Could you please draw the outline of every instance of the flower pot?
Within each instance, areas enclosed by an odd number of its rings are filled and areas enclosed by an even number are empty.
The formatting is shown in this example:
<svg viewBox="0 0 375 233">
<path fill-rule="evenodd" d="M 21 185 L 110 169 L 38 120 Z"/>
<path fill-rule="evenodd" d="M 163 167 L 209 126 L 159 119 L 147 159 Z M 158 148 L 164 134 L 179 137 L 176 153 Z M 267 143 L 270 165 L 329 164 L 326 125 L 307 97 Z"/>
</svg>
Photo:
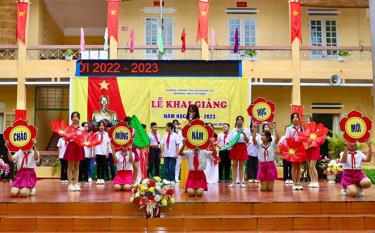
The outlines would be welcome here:
<svg viewBox="0 0 375 233">
<path fill-rule="evenodd" d="M 73 55 L 65 55 L 65 60 L 72 60 L 73 59 Z"/>
<path fill-rule="evenodd" d="M 249 59 L 249 61 L 256 61 L 257 60 L 255 56 L 250 56 Z"/>
<path fill-rule="evenodd" d="M 146 206 L 145 210 L 146 218 L 160 218 L 160 206 L 158 205 L 156 206 L 152 208 L 153 207 L 148 207 Z"/>
<path fill-rule="evenodd" d="M 347 59 L 343 56 L 338 56 L 338 60 L 339 62 L 343 62 Z"/>
<path fill-rule="evenodd" d="M 337 183 L 336 182 L 336 175 L 334 174 L 330 174 L 332 175 L 327 175 L 327 177 L 328 183 L 333 184 Z"/>
</svg>

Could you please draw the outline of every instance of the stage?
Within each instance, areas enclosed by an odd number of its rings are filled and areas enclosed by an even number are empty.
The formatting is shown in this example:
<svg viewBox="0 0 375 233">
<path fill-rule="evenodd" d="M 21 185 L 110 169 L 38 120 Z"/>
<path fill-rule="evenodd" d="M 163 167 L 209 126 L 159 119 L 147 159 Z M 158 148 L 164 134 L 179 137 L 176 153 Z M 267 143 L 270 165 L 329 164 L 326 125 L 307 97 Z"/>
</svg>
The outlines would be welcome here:
<svg viewBox="0 0 375 233">
<path fill-rule="evenodd" d="M 0 182 L 0 231 L 53 232 L 51 231 L 112 232 L 127 231 L 140 232 L 171 231 L 175 232 L 192 231 L 213 231 L 217 232 L 236 231 L 286 231 L 299 230 L 303 232 L 313 232 L 310 230 L 333 230 L 337 232 L 344 230 L 355 230 L 355 232 L 375 232 L 375 188 L 367 189 L 363 198 L 352 198 L 341 196 L 339 184 L 329 184 L 325 181 L 320 182 L 320 189 L 306 189 L 302 191 L 292 191 L 291 186 L 285 186 L 283 182 L 277 180 L 274 192 L 266 193 L 258 191 L 256 184 L 247 184 L 247 188 L 228 188 L 227 184 L 221 184 L 209 185 L 209 191 L 201 198 L 190 198 L 176 186 L 176 204 L 170 209 L 163 209 L 161 219 L 145 219 L 144 210 L 138 210 L 135 204 L 129 202 L 130 192 L 114 192 L 111 183 L 107 182 L 105 186 L 98 186 L 94 183 L 82 185 L 82 192 L 67 192 L 67 184 L 60 184 L 59 180 L 46 179 L 37 181 L 37 195 L 29 198 L 11 198 L 9 194 L 10 184 L 6 182 Z"/>
</svg>

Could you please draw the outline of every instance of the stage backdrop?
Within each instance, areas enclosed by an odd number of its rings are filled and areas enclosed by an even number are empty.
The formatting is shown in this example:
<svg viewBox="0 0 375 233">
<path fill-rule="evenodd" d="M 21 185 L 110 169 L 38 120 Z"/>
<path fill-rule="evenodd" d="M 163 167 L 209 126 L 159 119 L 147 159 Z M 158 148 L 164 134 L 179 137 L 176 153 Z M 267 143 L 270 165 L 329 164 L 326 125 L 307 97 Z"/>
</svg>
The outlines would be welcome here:
<svg viewBox="0 0 375 233">
<path fill-rule="evenodd" d="M 79 111 L 81 114 L 81 121 L 91 120 L 94 118 L 122 119 L 127 115 L 137 115 L 141 122 L 148 125 L 154 121 L 163 126 L 174 119 L 184 120 L 186 116 L 187 108 L 191 103 L 196 103 L 199 107 L 201 119 L 206 122 L 211 122 L 216 126 L 220 126 L 224 123 L 230 123 L 233 128 L 236 115 L 244 115 L 246 120 L 246 109 L 248 106 L 248 80 L 239 78 L 130 78 L 81 78 L 73 78 L 72 107 L 71 111 Z M 107 114 L 103 114 L 100 110 L 105 108 L 109 110 Z"/>
</svg>

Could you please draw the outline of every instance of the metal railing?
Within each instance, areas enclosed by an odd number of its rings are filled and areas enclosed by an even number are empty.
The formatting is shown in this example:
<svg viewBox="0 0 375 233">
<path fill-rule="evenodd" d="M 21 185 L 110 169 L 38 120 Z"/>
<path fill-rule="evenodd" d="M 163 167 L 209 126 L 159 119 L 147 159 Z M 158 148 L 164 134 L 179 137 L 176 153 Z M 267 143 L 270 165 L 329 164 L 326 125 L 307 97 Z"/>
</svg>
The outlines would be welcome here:
<svg viewBox="0 0 375 233">
<path fill-rule="evenodd" d="M 301 60 L 308 60 L 331 61 L 371 61 L 371 47 L 367 46 L 334 46 L 336 47 L 330 46 L 301 46 Z M 349 52 L 349 56 L 339 56 L 339 51 L 345 51 Z"/>
<path fill-rule="evenodd" d="M 15 45 L 0 45 L 0 60 L 16 60 L 17 58 L 17 46 Z"/>
<path fill-rule="evenodd" d="M 38 45 L 34 46 L 27 46 L 27 50 L 26 59 L 31 60 L 67 60 L 71 59 L 76 60 L 81 59 L 81 56 L 84 54 L 80 52 L 80 46 L 78 45 Z M 101 45 L 91 45 L 85 47 L 86 51 L 85 54 L 95 53 L 99 54 L 100 53 L 98 52 L 103 50 L 103 46 Z M 66 57 L 66 53 L 69 49 L 73 51 L 73 55 L 70 59 Z M 99 60 L 99 55 L 98 56 L 97 60 L 98 58 Z"/>
</svg>

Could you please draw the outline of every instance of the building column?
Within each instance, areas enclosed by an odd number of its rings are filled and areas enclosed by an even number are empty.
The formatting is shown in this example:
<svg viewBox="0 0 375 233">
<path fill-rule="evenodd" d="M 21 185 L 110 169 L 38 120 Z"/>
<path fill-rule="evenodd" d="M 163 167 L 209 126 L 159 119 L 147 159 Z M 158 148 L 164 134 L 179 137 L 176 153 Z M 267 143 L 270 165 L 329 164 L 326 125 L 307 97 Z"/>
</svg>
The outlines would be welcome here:
<svg viewBox="0 0 375 233">
<path fill-rule="evenodd" d="M 293 41 L 292 46 L 292 86 L 291 101 L 293 105 L 301 105 L 301 96 L 300 75 L 300 40 L 297 38 Z"/>
<path fill-rule="evenodd" d="M 114 38 L 112 35 L 110 38 L 109 53 L 109 58 L 112 59 L 116 59 L 118 58 L 117 51 L 118 47 L 118 43 Z"/>
</svg>

